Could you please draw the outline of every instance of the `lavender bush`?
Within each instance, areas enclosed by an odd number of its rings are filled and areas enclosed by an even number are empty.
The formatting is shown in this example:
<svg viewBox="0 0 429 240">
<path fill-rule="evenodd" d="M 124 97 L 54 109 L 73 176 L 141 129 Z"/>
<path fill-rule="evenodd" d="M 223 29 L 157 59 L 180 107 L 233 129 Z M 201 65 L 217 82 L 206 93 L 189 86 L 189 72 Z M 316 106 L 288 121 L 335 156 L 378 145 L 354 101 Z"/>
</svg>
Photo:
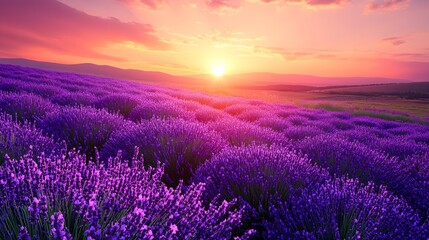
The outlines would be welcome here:
<svg viewBox="0 0 429 240">
<path fill-rule="evenodd" d="M 98 98 L 91 94 L 85 93 L 66 93 L 54 97 L 51 101 L 56 104 L 64 106 L 77 106 L 81 105 L 86 106 L 90 106 L 94 104 L 97 100 L 97 99 Z"/>
<path fill-rule="evenodd" d="M 22 90 L 25 92 L 31 93 L 42 97 L 45 98 L 49 99 L 58 95 L 64 94 L 66 91 L 58 87 L 50 85 L 51 84 L 41 84 L 27 83 L 22 85 Z"/>
<path fill-rule="evenodd" d="M 19 81 L 14 80 L 7 78 L 3 79 L 0 79 L 0 89 L 2 92 L 15 93 L 21 92 L 21 85 Z"/>
<path fill-rule="evenodd" d="M 404 159 L 410 156 L 415 154 L 422 155 L 428 152 L 429 152 L 429 146 L 425 144 L 420 143 L 416 143 L 415 141 L 408 139 L 404 137 L 393 137 L 391 138 L 387 138 L 382 140 L 377 144 L 377 148 L 382 151 L 390 155 L 391 156 L 395 156 L 401 159 Z"/>
<path fill-rule="evenodd" d="M 120 94 L 116 94 L 114 95 L 110 95 L 102 98 L 95 103 L 95 106 L 98 108 L 106 109 L 110 111 L 111 112 L 116 113 L 118 112 L 125 117 L 128 117 L 131 112 L 140 102 L 137 98 L 131 95 Z"/>
<path fill-rule="evenodd" d="M 108 113 L 106 110 L 99 110 L 92 108 L 80 106 L 82 107 L 66 107 L 60 108 L 55 111 L 48 114 L 42 119 L 38 121 L 37 126 L 47 133 L 52 135 L 59 139 L 66 141 L 67 145 L 70 149 L 75 148 L 90 157 L 94 157 L 94 148 L 101 149 L 113 133 L 113 132 L 127 125 L 123 118 L 117 115 Z"/>
<path fill-rule="evenodd" d="M 203 106 L 195 110 L 195 119 L 200 122 L 206 123 L 227 117 L 230 116 L 225 113 L 225 112 L 209 107 L 207 107 Z"/>
<path fill-rule="evenodd" d="M 51 102 L 40 97 L 36 95 L 30 94 L 13 94 L 15 93 L 5 94 L 0 92 L 0 112 L 4 112 L 13 116 L 18 120 L 22 122 L 26 120 L 31 121 L 41 118 L 50 112 L 54 110 L 54 106 Z"/>
<path fill-rule="evenodd" d="M 313 138 L 308 138 L 300 143 L 299 148 L 309 156 L 312 161 L 325 168 L 334 176 L 349 176 L 353 178 L 358 178 L 363 182 L 367 182 L 372 181 L 379 185 L 385 185 L 389 190 L 394 192 L 400 196 L 407 193 L 407 197 L 413 198 L 409 190 L 409 185 L 413 182 L 412 177 L 412 172 L 408 170 L 400 160 L 394 157 L 391 157 L 379 151 L 370 148 L 360 143 L 347 141 L 335 135 L 320 135 Z"/>
<path fill-rule="evenodd" d="M 86 158 L 73 152 L 51 157 L 39 156 L 36 164 L 31 155 L 24 156 L 18 160 L 8 160 L 0 168 L 0 189 L 2 193 L 0 197 L 0 238 L 7 239 L 64 239 L 230 239 L 232 235 L 231 229 L 240 225 L 241 210 L 230 210 L 234 203 L 224 201 L 219 204 L 214 202 L 207 208 L 203 207 L 201 199 L 205 184 L 192 184 L 184 192 L 181 184 L 175 189 L 166 187 L 161 180 L 163 173 L 162 168 L 151 168 L 145 169 L 143 159 L 133 158 L 131 167 L 119 158 L 111 158 L 108 165 L 90 162 L 86 164 Z M 249 231 L 244 238 L 253 232 Z"/>
<path fill-rule="evenodd" d="M 271 221 L 267 220 L 264 225 L 267 230 L 264 234 L 266 239 L 425 239 L 428 235 L 428 229 L 422 224 L 418 214 L 401 199 L 394 196 L 383 187 L 378 187 L 371 183 L 363 186 L 358 180 L 342 178 L 332 180 L 318 187 L 304 190 L 301 196 L 292 196 L 290 202 L 280 202 L 271 206 Z"/>
<path fill-rule="evenodd" d="M 275 116 L 266 116 L 260 119 L 255 122 L 256 125 L 267 128 L 270 128 L 277 132 L 282 132 L 287 129 L 290 125 L 289 122 L 279 117 Z"/>
<path fill-rule="evenodd" d="M 199 165 L 203 163 L 215 153 L 219 152 L 226 144 L 225 140 L 202 124 L 181 119 L 153 119 L 149 121 L 144 121 L 135 127 L 117 133 L 107 142 L 101 153 L 102 159 L 106 159 L 114 154 L 120 149 L 125 159 L 130 159 L 134 152 L 134 147 L 138 146 L 145 158 L 148 165 L 155 166 L 159 161 L 165 165 L 166 176 L 165 180 L 169 184 L 177 185 L 180 179 L 188 180 Z"/>
<path fill-rule="evenodd" d="M 253 110 L 248 110 L 243 112 L 236 116 L 238 119 L 249 122 L 254 122 L 270 114 L 266 111 L 259 109 L 255 109 Z"/>
<path fill-rule="evenodd" d="M 429 213 L 429 152 L 425 152 L 427 153 L 421 154 L 417 153 L 413 155 L 406 158 L 402 163 L 403 169 L 409 173 L 411 179 L 409 180 L 407 185 L 402 194 L 406 199 L 409 203 L 417 209 L 421 211 L 421 214 L 427 217 Z"/>
<path fill-rule="evenodd" d="M 9 115 L 0 114 L 0 165 L 8 158 L 17 158 L 22 156 L 26 154 L 31 150 L 37 155 L 44 153 L 46 154 L 50 154 L 53 152 L 58 151 L 62 148 L 65 148 L 61 144 L 48 137 L 43 135 L 40 130 L 36 129 L 33 124 L 27 122 L 21 123 L 17 123 L 13 121 L 13 117 Z"/>
<path fill-rule="evenodd" d="M 161 118 L 168 118 L 172 117 L 176 118 L 193 119 L 192 112 L 187 111 L 182 108 L 177 104 L 171 101 L 167 102 L 145 101 L 142 102 L 130 112 L 129 119 L 136 122 L 143 120 L 149 120 L 154 117 Z"/>
<path fill-rule="evenodd" d="M 322 130 L 314 126 L 291 126 L 285 130 L 284 131 L 283 133 L 286 138 L 293 140 L 301 140 L 308 137 L 313 137 L 321 134 L 324 133 Z"/>
<path fill-rule="evenodd" d="M 237 237 L 264 239 L 429 239 L 429 181 L 429 126 L 357 116 L 342 112 L 335 112 L 233 97 L 228 97 L 112 79 L 68 73 L 54 72 L 8 65 L 0 65 L 0 206 L 0 239 L 229 239 Z"/>
<path fill-rule="evenodd" d="M 208 201 L 214 198 L 219 194 L 221 199 L 231 200 L 237 198 L 241 200 L 240 205 L 246 207 L 250 223 L 250 227 L 255 227 L 264 217 L 273 199 L 281 199 L 286 202 L 290 196 L 299 195 L 302 188 L 311 188 L 315 185 L 328 179 L 328 175 L 325 171 L 310 163 L 308 158 L 288 149 L 274 145 L 270 147 L 263 145 L 251 145 L 246 147 L 234 147 L 226 148 L 212 159 L 201 166 L 197 171 L 194 177 L 194 182 L 207 182 L 205 196 Z"/>
<path fill-rule="evenodd" d="M 272 130 L 271 129 L 257 126 L 250 123 L 244 122 L 232 117 L 228 117 L 220 119 L 208 123 L 207 126 L 212 129 L 220 133 L 231 144 L 237 146 L 246 145 L 254 143 L 261 144 L 273 144 L 286 145 L 288 144 L 288 140 L 284 138 L 281 134 Z"/>
</svg>

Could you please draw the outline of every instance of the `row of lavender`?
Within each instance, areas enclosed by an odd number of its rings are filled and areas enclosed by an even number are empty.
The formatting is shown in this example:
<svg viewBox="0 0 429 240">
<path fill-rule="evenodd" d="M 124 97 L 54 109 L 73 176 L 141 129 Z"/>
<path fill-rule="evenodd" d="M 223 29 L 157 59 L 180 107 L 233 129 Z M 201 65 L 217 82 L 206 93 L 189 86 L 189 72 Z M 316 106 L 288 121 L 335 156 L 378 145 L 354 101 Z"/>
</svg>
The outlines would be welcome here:
<svg viewBox="0 0 429 240">
<path fill-rule="evenodd" d="M 228 239 L 234 236 L 273 239 L 425 239 L 429 237 L 427 216 L 429 208 L 429 128 L 425 126 L 352 116 L 346 113 L 329 112 L 230 97 L 211 95 L 117 80 L 2 65 L 0 69 L 0 146 L 0 201 L 0 238 L 8 239 L 36 237 L 43 239 L 187 239 Z"/>
</svg>

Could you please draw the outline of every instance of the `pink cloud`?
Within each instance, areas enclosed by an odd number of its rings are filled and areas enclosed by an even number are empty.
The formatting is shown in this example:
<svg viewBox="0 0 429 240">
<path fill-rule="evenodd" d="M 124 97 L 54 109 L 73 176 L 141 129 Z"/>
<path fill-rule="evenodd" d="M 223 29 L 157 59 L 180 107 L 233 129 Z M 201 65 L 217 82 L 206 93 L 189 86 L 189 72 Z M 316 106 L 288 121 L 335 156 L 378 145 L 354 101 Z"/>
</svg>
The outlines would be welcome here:
<svg viewBox="0 0 429 240">
<path fill-rule="evenodd" d="M 387 37 L 389 38 L 385 38 L 381 40 L 385 43 L 387 43 L 394 46 L 398 46 L 403 44 L 407 42 L 403 39 L 399 37 Z"/>
<path fill-rule="evenodd" d="M 386 60 L 381 62 L 382 67 L 383 65 L 383 69 L 388 69 L 394 73 L 396 77 L 418 81 L 420 81 L 429 79 L 429 62 L 402 61 L 398 61 Z"/>
<path fill-rule="evenodd" d="M 125 23 L 113 18 L 103 18 L 87 14 L 54 0 L 14 0 L 2 5 L 0 9 L 0 50 L 4 52 L 23 53 L 37 52 L 41 51 L 73 56 L 108 59 L 117 61 L 122 59 L 115 57 L 102 54 L 96 50 L 110 44 L 131 41 L 143 45 L 148 48 L 160 50 L 169 48 L 167 44 L 163 42 L 155 36 L 155 32 L 151 25 L 135 23 Z"/>
<path fill-rule="evenodd" d="M 309 5 L 315 5 L 313 6 L 320 5 L 339 5 L 348 2 L 348 0 L 307 0 L 303 2 L 307 3 Z"/>
<path fill-rule="evenodd" d="M 206 4 L 210 9 L 215 10 L 236 10 L 240 8 L 241 6 L 241 1 L 239 0 L 207 0 L 206 3 Z"/>
<path fill-rule="evenodd" d="M 287 2 L 302 3 L 313 6 L 333 5 L 340 5 L 349 2 L 349 0 L 259 0 L 260 2 L 265 3 L 283 2 Z"/>
<path fill-rule="evenodd" d="M 311 51 L 300 51 L 290 50 L 282 48 L 276 47 L 265 47 L 257 46 L 254 48 L 254 52 L 257 53 L 269 55 L 278 55 L 282 57 L 285 61 L 296 61 L 310 59 L 329 59 L 336 58 L 336 56 L 330 52 L 328 51 L 313 50 Z"/>
<path fill-rule="evenodd" d="M 377 11 L 392 10 L 396 10 L 406 6 L 411 1 L 409 0 L 369 0 L 366 6 L 366 10 L 369 11 Z"/>
<path fill-rule="evenodd" d="M 165 0 L 140 0 L 140 2 L 153 9 L 158 9 L 160 6 L 161 5 L 165 4 Z"/>
<path fill-rule="evenodd" d="M 242 3 L 247 0 L 200 0 L 201 2 L 205 2 L 206 6 L 212 10 L 219 11 L 237 10 L 241 8 Z M 348 2 L 351 0 L 256 0 L 256 2 L 267 3 L 302 3 L 308 5 L 315 6 L 319 6 L 340 5 Z M 119 1 L 131 4 L 141 3 L 147 7 L 153 10 L 157 10 L 163 5 L 168 4 L 168 0 L 117 0 Z"/>
<path fill-rule="evenodd" d="M 155 10 L 159 9 L 162 5 L 166 4 L 166 0 L 118 0 L 129 4 L 138 3 L 140 3 L 153 10 Z"/>
</svg>

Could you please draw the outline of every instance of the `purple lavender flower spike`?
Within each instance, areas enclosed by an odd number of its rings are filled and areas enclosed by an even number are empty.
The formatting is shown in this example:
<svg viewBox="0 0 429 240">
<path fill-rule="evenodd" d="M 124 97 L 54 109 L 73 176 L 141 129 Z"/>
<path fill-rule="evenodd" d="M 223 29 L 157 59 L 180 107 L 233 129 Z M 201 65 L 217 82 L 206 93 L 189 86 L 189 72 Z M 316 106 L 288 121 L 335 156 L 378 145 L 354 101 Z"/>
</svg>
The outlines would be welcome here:
<svg viewBox="0 0 429 240">
<path fill-rule="evenodd" d="M 52 237 L 56 240 L 73 240 L 72 236 L 71 235 L 64 225 L 64 218 L 62 213 L 60 212 L 55 212 L 51 217 L 51 229 Z"/>
</svg>

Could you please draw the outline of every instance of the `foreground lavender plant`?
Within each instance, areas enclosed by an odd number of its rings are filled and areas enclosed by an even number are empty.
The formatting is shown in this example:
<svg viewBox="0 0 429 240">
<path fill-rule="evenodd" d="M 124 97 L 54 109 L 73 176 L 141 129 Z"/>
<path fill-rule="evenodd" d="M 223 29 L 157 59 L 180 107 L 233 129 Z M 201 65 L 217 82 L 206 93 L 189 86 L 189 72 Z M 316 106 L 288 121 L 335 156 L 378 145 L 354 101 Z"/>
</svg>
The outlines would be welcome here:
<svg viewBox="0 0 429 240">
<path fill-rule="evenodd" d="M 239 146 L 244 145 L 248 145 L 253 143 L 270 145 L 271 144 L 288 145 L 288 140 L 284 136 L 277 132 L 268 128 L 261 127 L 250 123 L 241 121 L 235 118 L 229 117 L 218 119 L 216 121 L 210 122 L 206 125 L 210 128 L 218 132 L 232 145 Z"/>
<path fill-rule="evenodd" d="M 101 153 L 102 158 L 106 159 L 114 154 L 120 149 L 125 159 L 130 159 L 134 151 L 134 147 L 138 146 L 141 150 L 146 160 L 146 165 L 155 166 L 159 160 L 165 165 L 166 173 L 165 179 L 168 184 L 177 185 L 180 179 L 189 180 L 196 168 L 225 146 L 226 142 L 215 132 L 210 130 L 202 124 L 181 119 L 170 119 L 166 120 L 158 119 L 153 119 L 149 121 L 144 121 L 135 127 L 116 133 L 106 144 Z"/>
<path fill-rule="evenodd" d="M 65 227 L 64 224 L 65 223 L 63 215 L 59 212 L 55 212 L 51 217 L 51 229 L 52 237 L 56 240 L 72 240 L 72 236 L 71 235 Z"/>
<path fill-rule="evenodd" d="M 57 139 L 65 140 L 69 148 L 75 148 L 86 154 L 89 157 L 94 157 L 94 147 L 101 149 L 110 137 L 113 132 L 127 125 L 123 118 L 117 115 L 108 113 L 106 110 L 98 110 L 93 108 L 80 106 L 82 107 L 63 107 L 49 114 L 38 122 L 37 126 L 44 130 L 46 133 L 54 135 Z"/>
<path fill-rule="evenodd" d="M 4 112 L 9 114 L 17 118 L 20 122 L 29 121 L 33 121 L 40 118 L 44 116 L 49 112 L 53 111 L 54 107 L 52 103 L 36 95 L 30 94 L 13 94 L 15 93 L 5 94 L 0 92 L 0 112 Z"/>
<path fill-rule="evenodd" d="M 36 156 L 43 153 L 50 154 L 56 151 L 58 152 L 61 149 L 65 147 L 61 144 L 48 137 L 43 135 L 40 130 L 36 129 L 32 124 L 27 122 L 21 123 L 17 123 L 13 121 L 13 117 L 9 115 L 0 114 L 0 165 L 4 162 L 7 156 L 11 158 L 18 158 L 28 153 L 32 149 Z"/>
<path fill-rule="evenodd" d="M 0 110 L 14 116 L 0 115 L 0 165 L 6 160 L 0 168 L 0 239 L 47 239 L 64 238 L 87 239 L 228 239 L 236 233 L 243 233 L 243 237 L 249 237 L 253 232 L 246 229 L 257 229 L 256 239 L 428 239 L 429 181 L 429 127 L 423 125 L 389 121 L 337 112 L 309 109 L 295 106 L 207 94 L 111 79 L 67 73 L 52 72 L 16 66 L 0 65 Z M 85 164 L 85 157 L 73 152 L 60 151 L 65 148 L 47 136 L 51 135 L 67 141 L 69 149 L 76 148 L 95 161 Z M 135 145 L 140 146 L 146 162 L 133 156 Z M 94 147 L 101 149 L 103 163 L 98 163 L 98 153 Z M 125 158 L 107 159 L 116 155 L 119 149 Z M 343 175 L 360 180 L 334 179 Z M 298 148 L 309 156 L 297 153 L 289 148 Z M 165 173 L 158 167 L 158 161 L 164 163 Z M 35 127 L 24 120 L 38 120 Z M 190 178 L 203 183 L 190 184 Z M 126 121 L 118 112 L 135 123 Z M 79 105 L 92 106 L 100 108 L 78 107 Z M 205 183 L 209 191 L 202 192 Z M 166 186 L 178 186 L 174 190 Z"/>
<path fill-rule="evenodd" d="M 238 226 L 241 221 L 241 210 L 229 211 L 234 202 L 212 203 L 208 208 L 204 208 L 201 200 L 205 184 L 191 184 L 184 193 L 181 184 L 175 189 L 166 187 L 161 180 L 163 173 L 162 168 L 151 168 L 145 169 L 143 159 L 133 158 L 131 167 L 119 158 L 110 159 L 107 166 L 91 162 L 86 165 L 86 157 L 69 151 L 66 155 L 52 157 L 40 156 L 37 164 L 30 154 L 18 160 L 8 160 L 0 168 L 0 204 L 0 239 L 15 239 L 19 236 L 23 238 L 28 235 L 33 238 L 46 239 L 103 239 L 228 239 L 232 236 L 231 229 Z"/>
<path fill-rule="evenodd" d="M 129 117 L 132 121 L 138 122 L 142 120 L 149 120 L 154 117 L 161 118 L 163 119 L 172 117 L 176 118 L 191 119 L 193 118 L 192 113 L 183 109 L 177 104 L 171 101 L 166 102 L 150 101 L 146 100 L 138 105 L 130 114 Z"/>
<path fill-rule="evenodd" d="M 302 196 L 293 196 L 289 202 L 281 201 L 277 204 L 273 204 L 270 208 L 271 214 L 271 221 L 265 221 L 266 232 L 264 237 L 268 239 L 384 239 L 426 239 L 428 232 L 418 215 L 401 199 L 394 196 L 383 187 L 377 187 L 372 183 L 365 185 L 360 184 L 358 180 L 342 178 L 333 180 L 314 188 L 304 190 Z"/>
<path fill-rule="evenodd" d="M 265 218 L 266 212 L 273 200 L 279 198 L 286 201 L 293 195 L 299 195 L 302 188 L 309 188 L 328 179 L 327 172 L 310 163 L 308 158 L 286 148 L 279 147 L 274 145 L 268 148 L 266 145 L 258 146 L 254 144 L 246 147 L 233 147 L 227 148 L 200 167 L 195 174 L 194 181 L 198 182 L 202 181 L 207 183 L 207 191 L 204 197 L 209 201 L 214 198 L 219 194 L 222 199 L 230 200 L 236 198 L 241 200 L 240 204 L 246 207 L 250 223 L 250 227 Z"/>
<path fill-rule="evenodd" d="M 116 113 L 118 112 L 125 117 L 129 117 L 128 116 L 131 112 L 139 103 L 140 102 L 135 96 L 123 94 L 113 94 L 115 95 L 110 95 L 102 98 L 96 102 L 95 103 L 96 107 L 109 110 L 111 112 Z"/>
<path fill-rule="evenodd" d="M 78 93 L 75 92 L 71 93 L 67 93 L 56 96 L 52 99 L 52 103 L 54 103 L 63 106 L 80 106 L 78 105 L 88 106 L 92 105 L 97 101 L 97 97 L 91 94 L 87 93 Z"/>
<path fill-rule="evenodd" d="M 403 168 L 397 158 L 391 157 L 357 142 L 351 142 L 344 139 L 340 135 L 334 134 L 328 135 L 320 135 L 312 138 L 308 138 L 302 141 L 297 145 L 300 150 L 307 154 L 312 161 L 329 170 L 332 175 L 339 176 L 347 175 L 359 179 L 364 182 L 372 181 L 378 184 L 382 184 L 388 186 L 393 190 L 402 191 L 406 185 L 409 175 Z"/>
</svg>

